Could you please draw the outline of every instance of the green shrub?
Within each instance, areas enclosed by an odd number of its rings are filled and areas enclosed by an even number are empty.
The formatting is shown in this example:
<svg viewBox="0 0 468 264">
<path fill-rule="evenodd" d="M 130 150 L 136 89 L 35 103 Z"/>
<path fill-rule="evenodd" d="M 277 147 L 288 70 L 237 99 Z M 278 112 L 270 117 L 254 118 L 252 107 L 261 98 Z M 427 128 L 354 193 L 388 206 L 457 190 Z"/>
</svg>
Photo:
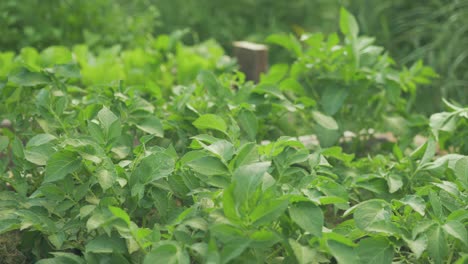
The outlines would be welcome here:
<svg viewBox="0 0 468 264">
<path fill-rule="evenodd" d="M 358 135 L 362 133 L 367 134 L 367 129 L 373 129 L 379 131 L 392 131 L 398 134 L 406 132 L 405 118 L 410 117 L 407 113 L 415 99 L 417 84 L 429 84 L 432 79 L 437 76 L 431 69 L 420 62 L 416 63 L 409 68 L 397 69 L 394 62 L 382 47 L 373 45 L 374 39 L 363 36 L 358 36 L 359 28 L 353 16 L 342 8 L 340 23 L 341 33 L 345 36 L 342 41 L 337 33 L 326 37 L 322 34 L 303 34 L 299 40 L 292 35 L 280 34 L 270 36 L 267 41 L 284 47 L 296 61 L 289 67 L 285 64 L 274 65 L 268 74 L 262 78 L 261 84 L 273 83 L 301 103 L 307 105 L 314 105 L 319 112 L 312 113 L 312 119 L 319 124 L 314 131 L 318 136 L 323 146 L 332 146 L 342 136 L 344 131 L 351 131 Z"/>
<path fill-rule="evenodd" d="M 130 46 L 145 42 L 148 35 L 152 33 L 155 26 L 158 22 L 159 13 L 156 7 L 147 1 L 82 0 L 61 1 L 45 0 L 27 0 L 23 1 L 5 0 L 0 2 L 0 34 L 5 37 L 0 38 L 0 50 L 18 50 L 27 46 L 33 46 L 41 50 L 52 45 L 61 45 L 70 46 L 80 43 L 86 43 L 93 46 L 109 46 L 119 44 Z"/>
</svg>

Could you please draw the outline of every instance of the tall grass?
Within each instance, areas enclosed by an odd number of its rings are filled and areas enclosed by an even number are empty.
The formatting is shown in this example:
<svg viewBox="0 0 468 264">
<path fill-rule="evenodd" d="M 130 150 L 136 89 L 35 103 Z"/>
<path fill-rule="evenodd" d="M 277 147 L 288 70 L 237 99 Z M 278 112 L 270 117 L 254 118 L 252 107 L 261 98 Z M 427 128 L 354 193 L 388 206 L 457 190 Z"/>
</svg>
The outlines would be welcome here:
<svg viewBox="0 0 468 264">
<path fill-rule="evenodd" d="M 431 113 L 441 109 L 441 97 L 452 99 L 464 104 L 468 104 L 468 0 L 418 0 L 408 1 L 404 0 L 386 1 L 358 0 L 350 2 L 350 7 L 357 15 L 362 29 L 368 34 L 375 36 L 380 44 L 384 45 L 400 63 L 405 64 L 421 59 L 434 68 L 441 76 L 432 86 L 420 91 L 420 102 L 418 106 L 419 110 Z"/>
</svg>

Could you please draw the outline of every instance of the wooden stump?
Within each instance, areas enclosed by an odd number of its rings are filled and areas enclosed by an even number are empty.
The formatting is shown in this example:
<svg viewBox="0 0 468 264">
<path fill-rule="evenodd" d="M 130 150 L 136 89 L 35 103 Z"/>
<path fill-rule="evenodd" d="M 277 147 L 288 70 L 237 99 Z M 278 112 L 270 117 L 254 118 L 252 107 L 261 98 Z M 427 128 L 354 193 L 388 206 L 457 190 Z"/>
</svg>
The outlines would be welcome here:
<svg viewBox="0 0 468 264">
<path fill-rule="evenodd" d="M 260 74 L 266 72 L 268 68 L 268 47 L 265 45 L 244 41 L 238 41 L 233 43 L 234 49 L 234 54 L 240 66 L 240 70 L 246 75 L 246 79 L 253 81 L 257 83 L 260 78 Z"/>
</svg>

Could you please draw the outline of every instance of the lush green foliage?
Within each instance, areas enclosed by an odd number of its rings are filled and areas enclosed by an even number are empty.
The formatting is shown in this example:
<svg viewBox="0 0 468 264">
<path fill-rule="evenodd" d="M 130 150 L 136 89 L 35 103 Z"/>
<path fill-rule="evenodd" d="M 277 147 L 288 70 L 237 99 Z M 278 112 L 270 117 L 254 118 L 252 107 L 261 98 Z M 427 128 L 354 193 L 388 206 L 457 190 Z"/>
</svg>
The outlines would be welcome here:
<svg viewBox="0 0 468 264">
<path fill-rule="evenodd" d="M 423 89 L 418 96 L 425 101 L 431 101 L 431 104 L 418 104 L 418 109 L 428 112 L 441 109 L 440 96 L 460 101 L 464 104 L 468 104 L 468 96 L 466 88 L 468 84 L 468 54 L 466 50 L 468 43 L 468 1 L 459 0 L 403 1 L 405 0 L 387 1 L 358 0 L 351 3 L 350 8 L 356 15 L 366 33 L 376 37 L 379 42 L 386 47 L 399 62 L 404 64 L 422 59 L 436 70 L 442 77 L 434 83 L 431 89 Z"/>
<path fill-rule="evenodd" d="M 417 83 L 424 83 L 434 74 L 421 64 L 399 71 L 388 56 L 368 38 L 358 36 L 358 28 L 353 17 L 342 9 L 340 27 L 345 38 L 342 42 L 337 35 L 306 34 L 301 40 L 285 35 L 272 35 L 269 40 L 280 44 L 292 53 L 295 63 L 274 65 L 258 84 L 247 83 L 216 43 L 208 42 L 188 47 L 179 42 L 181 33 L 160 37 L 134 49 L 108 48 L 96 53 L 81 45 L 71 49 L 55 46 L 39 52 L 29 47 L 16 53 L 0 53 L 0 154 L 0 235 L 10 234 L 27 261 L 41 263 L 320 263 L 464 263 L 468 257 L 468 192 L 468 157 L 453 153 L 442 156 L 437 153 L 437 141 L 449 146 L 446 134 L 458 129 L 466 132 L 466 109 L 448 104 L 452 112 L 434 115 L 429 122 L 423 119 L 419 131 L 431 135 L 422 145 L 413 147 L 411 133 L 403 133 L 391 149 L 381 148 L 378 155 L 359 147 L 359 153 L 347 154 L 335 140 L 345 130 L 387 129 L 388 117 L 398 116 L 395 127 L 406 127 L 408 102 L 397 95 L 415 93 Z M 313 133 L 319 134 L 320 144 L 306 144 L 297 137 Z"/>
<path fill-rule="evenodd" d="M 345 130 L 354 132 L 358 134 L 362 132 L 367 133 L 367 129 L 372 128 L 382 131 L 392 131 L 398 134 L 407 133 L 403 117 L 408 117 L 407 113 L 416 96 L 416 84 L 427 84 L 436 75 L 430 68 L 423 66 L 421 62 L 416 63 L 408 69 L 398 70 L 393 67 L 393 61 L 382 47 L 373 45 L 374 39 L 367 37 L 358 36 L 359 28 L 357 23 L 353 16 L 342 10 L 340 25 L 341 33 L 345 36 L 342 42 L 336 33 L 326 37 L 322 34 L 302 35 L 300 41 L 291 35 L 272 35 L 266 40 L 272 43 L 280 45 L 287 49 L 296 60 L 290 67 L 286 65 L 275 65 L 268 76 L 261 81 L 266 82 L 279 82 L 279 86 L 286 92 L 293 92 L 308 98 L 307 103 L 312 104 L 311 98 L 317 103 L 317 107 L 322 113 L 334 117 L 338 122 L 337 126 L 318 122 L 319 126 L 315 131 L 323 146 L 329 146 L 336 143 Z M 406 97 L 410 98 L 407 103 Z"/>
<path fill-rule="evenodd" d="M 0 5 L 0 34 L 5 37 L 0 38 L 0 50 L 15 50 L 27 46 L 32 46 L 42 49 L 52 45 L 65 45 L 70 46 L 77 43 L 86 43 L 92 46 L 107 46 L 119 43 L 127 45 L 133 45 L 145 42 L 147 38 L 153 31 L 158 22 L 159 13 L 155 5 L 145 0 L 127 1 L 103 0 L 71 0 L 65 1 L 43 0 L 26 0 L 22 1 L 8 0 L 1 0 Z"/>
<path fill-rule="evenodd" d="M 57 2 L 48 0 L 25 0 L 20 2 L 12 0 L 0 1 L 0 34 L 7 37 L 0 39 L 0 49 L 15 50 L 31 45 L 41 49 L 54 45 L 65 45 L 70 47 L 77 43 L 84 43 L 94 49 L 104 46 L 108 47 L 118 43 L 126 47 L 135 47 L 147 41 L 151 34 L 171 33 L 177 30 L 190 29 L 191 34 L 183 38 L 186 43 L 196 43 L 212 38 L 216 39 L 226 48 L 230 48 L 232 41 L 243 39 L 248 39 L 262 42 L 268 35 L 279 32 L 294 32 L 298 35 L 308 32 L 335 32 L 338 28 L 337 18 L 340 6 L 344 5 L 356 14 L 363 33 L 377 37 L 378 44 L 386 48 L 399 64 L 408 65 L 422 60 L 436 70 L 442 77 L 426 89 L 420 90 L 418 96 L 425 99 L 414 103 L 418 112 L 431 113 L 442 109 L 440 97 L 458 100 L 463 104 L 468 104 L 466 89 L 468 76 L 466 47 L 468 43 L 467 10 L 468 6 L 465 0 L 420 0 L 410 1 L 402 0 L 384 1 L 362 0 L 297 0 L 293 1 L 247 0 L 230 1 L 222 0 L 140 0 L 136 1 L 84 0 L 70 0 Z M 273 61 L 281 58 L 283 54 L 275 50 L 271 55 Z M 420 103 L 429 101 L 431 104 Z"/>
</svg>

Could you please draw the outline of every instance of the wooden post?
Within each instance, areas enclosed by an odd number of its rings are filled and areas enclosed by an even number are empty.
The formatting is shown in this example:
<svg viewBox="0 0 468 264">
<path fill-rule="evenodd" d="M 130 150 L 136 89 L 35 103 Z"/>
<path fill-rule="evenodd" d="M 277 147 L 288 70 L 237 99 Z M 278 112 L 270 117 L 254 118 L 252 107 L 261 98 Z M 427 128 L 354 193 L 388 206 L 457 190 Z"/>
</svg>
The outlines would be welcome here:
<svg viewBox="0 0 468 264">
<path fill-rule="evenodd" d="M 260 74 L 266 72 L 268 68 L 268 47 L 265 45 L 244 41 L 238 41 L 233 43 L 234 49 L 234 54 L 240 66 L 240 70 L 246 75 L 246 80 L 251 80 L 257 83 L 260 78 Z"/>
</svg>

